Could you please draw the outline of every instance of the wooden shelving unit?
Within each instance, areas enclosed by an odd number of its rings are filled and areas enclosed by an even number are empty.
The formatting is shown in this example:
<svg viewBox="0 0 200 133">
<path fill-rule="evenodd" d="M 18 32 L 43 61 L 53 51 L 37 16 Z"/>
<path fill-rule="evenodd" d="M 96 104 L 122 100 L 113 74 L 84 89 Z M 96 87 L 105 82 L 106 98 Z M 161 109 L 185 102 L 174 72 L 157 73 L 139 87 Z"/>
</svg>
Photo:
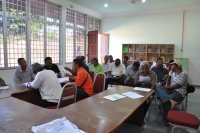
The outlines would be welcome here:
<svg viewBox="0 0 200 133">
<path fill-rule="evenodd" d="M 128 56 L 130 58 L 130 62 L 132 62 L 138 60 L 146 60 L 150 62 L 157 61 L 155 60 L 159 57 L 161 57 L 163 58 L 165 63 L 169 62 L 169 60 L 174 59 L 174 48 L 175 48 L 174 44 L 123 44 L 122 49 L 122 56 Z"/>
</svg>

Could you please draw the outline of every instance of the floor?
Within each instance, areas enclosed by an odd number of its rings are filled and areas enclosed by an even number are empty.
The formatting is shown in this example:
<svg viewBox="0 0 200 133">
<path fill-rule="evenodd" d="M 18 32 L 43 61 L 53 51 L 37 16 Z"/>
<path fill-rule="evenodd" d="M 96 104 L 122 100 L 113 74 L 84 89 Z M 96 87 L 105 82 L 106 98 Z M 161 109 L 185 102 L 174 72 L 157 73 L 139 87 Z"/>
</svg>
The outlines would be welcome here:
<svg viewBox="0 0 200 133">
<path fill-rule="evenodd" d="M 123 124 L 120 129 L 118 129 L 117 133 L 170 133 L 170 127 L 165 126 L 165 125 L 162 119 L 161 111 L 159 110 L 158 103 L 152 102 L 152 104 L 150 105 L 148 113 L 147 112 L 145 123 L 147 123 L 143 126 L 138 126 L 127 123 Z M 189 112 L 198 116 L 199 118 L 200 116 L 200 87 L 196 87 L 196 88 L 195 92 L 188 95 L 188 103 L 187 112 Z M 195 131 L 188 131 L 178 128 L 176 128 L 175 131 L 175 133 L 192 133 Z M 149 113 L 150 115 L 147 114 Z"/>
</svg>

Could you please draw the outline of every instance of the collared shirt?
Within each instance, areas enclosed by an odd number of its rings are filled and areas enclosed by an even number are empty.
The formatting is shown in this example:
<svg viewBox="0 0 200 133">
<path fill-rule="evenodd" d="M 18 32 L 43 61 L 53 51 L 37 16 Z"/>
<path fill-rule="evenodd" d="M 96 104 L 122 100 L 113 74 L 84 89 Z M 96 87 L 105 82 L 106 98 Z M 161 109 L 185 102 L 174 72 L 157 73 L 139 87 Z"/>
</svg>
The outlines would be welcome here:
<svg viewBox="0 0 200 133">
<path fill-rule="evenodd" d="M 92 64 L 90 68 L 91 69 L 89 70 L 94 72 L 94 74 L 100 73 L 99 72 L 103 73 L 104 71 L 103 66 L 100 64 L 99 64 L 96 66 L 95 66 Z"/>
<path fill-rule="evenodd" d="M 187 76 L 185 72 L 180 72 L 182 73 L 177 74 L 174 72 L 172 73 L 171 74 L 171 84 L 170 85 L 178 84 L 182 86 L 181 87 L 176 89 L 174 89 L 182 95 L 183 98 L 187 92 L 186 88 L 187 84 Z"/>
<path fill-rule="evenodd" d="M 147 77 L 151 78 L 150 79 L 150 84 L 151 86 L 155 86 L 156 85 L 157 77 L 155 73 L 156 72 L 154 72 L 150 70 L 148 74 L 146 76 L 140 69 L 136 74 L 135 79 L 135 83 L 140 82 L 139 80 L 140 76 Z"/>
<path fill-rule="evenodd" d="M 41 97 L 43 97 L 41 98 L 50 102 L 53 102 L 58 103 L 59 98 L 61 97 L 62 89 L 62 88 L 56 75 L 52 70 L 45 70 L 44 68 L 44 70 L 37 73 L 35 77 L 34 82 L 33 80 L 30 84 L 32 88 L 39 89 Z"/>
<path fill-rule="evenodd" d="M 114 62 L 110 64 L 108 72 L 109 71 L 111 71 L 111 74 L 114 76 L 120 76 L 124 74 L 125 76 L 125 68 L 124 64 L 120 63 L 120 65 L 118 66 L 115 65 L 115 62 Z"/>
<path fill-rule="evenodd" d="M 57 65 L 56 64 L 52 64 L 51 68 L 50 66 L 49 68 L 46 64 L 44 67 L 44 69 L 49 70 L 51 70 L 55 72 L 56 73 L 60 73 L 60 71 Z"/>
<path fill-rule="evenodd" d="M 107 73 L 109 69 L 110 63 L 111 62 L 107 62 L 107 64 L 103 63 L 102 64 L 102 65 L 104 69 L 104 73 Z"/>
<path fill-rule="evenodd" d="M 13 81 L 16 83 L 20 83 L 31 82 L 34 78 L 35 75 L 34 74 L 31 68 L 27 67 L 25 71 L 21 71 L 23 70 L 19 67 L 18 66 L 14 74 Z"/>
<path fill-rule="evenodd" d="M 83 90 L 90 96 L 93 94 L 93 83 L 91 78 L 88 72 L 82 67 L 80 67 L 77 72 L 77 75 L 75 77 L 75 82 L 78 87 L 80 87 L 82 85 Z"/>
<path fill-rule="evenodd" d="M 162 67 L 160 67 L 154 66 L 151 70 L 155 72 L 157 76 L 157 82 L 162 82 L 163 79 L 165 75 L 168 75 L 168 70 L 166 68 Z"/>
<path fill-rule="evenodd" d="M 127 79 L 131 78 L 135 78 L 135 76 L 138 71 L 134 71 L 133 68 L 132 64 L 131 66 L 130 64 L 126 69 L 126 77 Z"/>
<path fill-rule="evenodd" d="M 129 63 L 125 63 L 125 65 L 124 63 L 125 69 L 129 66 Z"/>
</svg>

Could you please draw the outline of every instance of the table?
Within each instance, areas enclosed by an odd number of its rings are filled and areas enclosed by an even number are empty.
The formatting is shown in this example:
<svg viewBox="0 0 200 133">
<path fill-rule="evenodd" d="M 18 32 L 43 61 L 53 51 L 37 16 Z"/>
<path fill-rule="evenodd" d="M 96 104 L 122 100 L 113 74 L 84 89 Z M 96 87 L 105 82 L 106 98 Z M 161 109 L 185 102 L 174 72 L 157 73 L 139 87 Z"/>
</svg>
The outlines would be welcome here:
<svg viewBox="0 0 200 133">
<path fill-rule="evenodd" d="M 103 98 L 104 96 L 117 93 L 121 93 L 134 90 L 130 87 L 121 86 L 117 86 L 110 89 L 103 92 L 90 97 L 86 99 L 70 105 L 66 107 L 59 109 L 53 110 L 40 107 L 22 100 L 20 100 L 11 96 L 6 98 L 1 99 L 0 106 L 0 132 L 9 133 L 15 132 L 16 133 L 31 133 L 31 128 L 33 125 L 37 125 L 45 123 L 58 118 L 65 117 L 75 124 L 81 129 L 89 133 L 110 133 L 115 132 L 118 128 L 122 124 L 129 119 L 132 118 L 134 119 L 134 113 L 140 108 L 141 108 L 150 95 L 154 94 L 154 89 L 149 92 L 144 92 L 134 91 L 145 96 L 139 99 L 135 99 L 125 98 L 114 102 L 107 100 Z M 2 97 L 2 94 L 10 94 L 15 95 L 13 90 L 16 90 L 16 92 L 21 92 L 26 94 L 27 92 L 31 91 L 17 85 L 12 89 L 10 93 L 7 91 L 6 93 L 0 92 L 0 96 Z"/>
</svg>

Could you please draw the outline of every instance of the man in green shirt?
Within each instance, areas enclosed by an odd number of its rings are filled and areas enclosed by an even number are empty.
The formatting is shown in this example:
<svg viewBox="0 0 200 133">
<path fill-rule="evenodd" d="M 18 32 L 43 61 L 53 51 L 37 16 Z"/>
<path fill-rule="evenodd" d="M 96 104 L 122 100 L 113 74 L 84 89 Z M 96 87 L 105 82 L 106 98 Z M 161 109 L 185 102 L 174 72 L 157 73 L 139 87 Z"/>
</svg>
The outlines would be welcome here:
<svg viewBox="0 0 200 133">
<path fill-rule="evenodd" d="M 94 72 L 96 74 L 100 72 L 103 73 L 104 71 L 103 66 L 102 65 L 98 63 L 98 59 L 97 58 L 93 58 L 93 63 L 89 69 L 89 70 Z"/>
</svg>

